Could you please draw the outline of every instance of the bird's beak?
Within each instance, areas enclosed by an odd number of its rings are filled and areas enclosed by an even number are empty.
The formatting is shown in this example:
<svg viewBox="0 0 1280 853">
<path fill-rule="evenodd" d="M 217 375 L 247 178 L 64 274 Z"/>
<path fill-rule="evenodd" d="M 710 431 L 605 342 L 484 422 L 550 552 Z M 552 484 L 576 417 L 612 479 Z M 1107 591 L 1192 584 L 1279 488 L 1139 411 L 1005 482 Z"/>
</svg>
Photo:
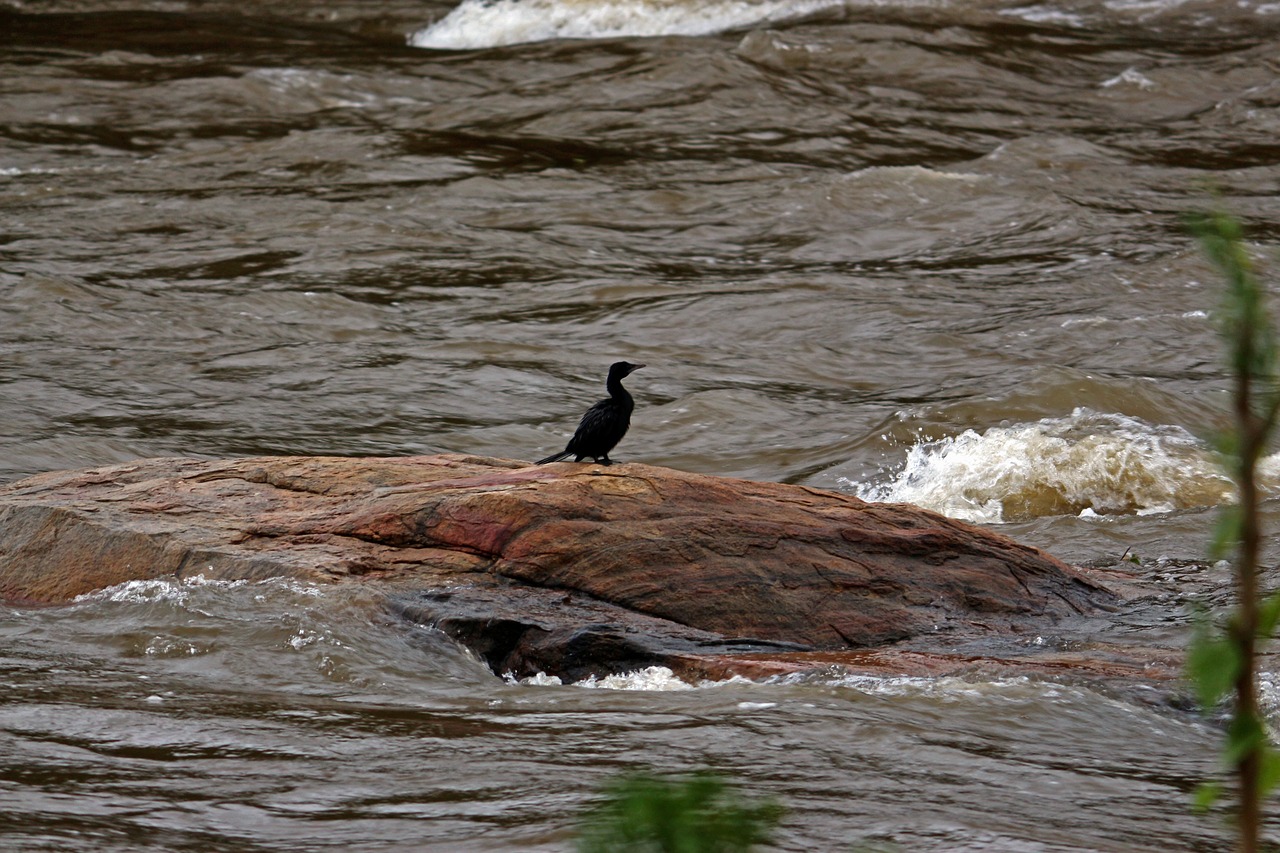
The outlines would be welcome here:
<svg viewBox="0 0 1280 853">
<path fill-rule="evenodd" d="M 637 370 L 646 367 L 646 365 L 642 363 L 643 364 L 634 364 L 632 367 L 632 371 Z"/>
</svg>

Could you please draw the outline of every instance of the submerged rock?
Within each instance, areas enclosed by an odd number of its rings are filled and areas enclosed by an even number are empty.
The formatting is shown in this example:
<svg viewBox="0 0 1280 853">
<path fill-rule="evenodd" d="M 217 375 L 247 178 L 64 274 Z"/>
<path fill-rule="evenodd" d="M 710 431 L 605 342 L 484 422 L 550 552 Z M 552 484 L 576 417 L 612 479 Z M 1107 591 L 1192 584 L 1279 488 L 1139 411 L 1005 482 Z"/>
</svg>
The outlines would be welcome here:
<svg viewBox="0 0 1280 853">
<path fill-rule="evenodd" d="M 847 495 L 794 485 L 735 480 L 637 464 L 530 466 L 522 462 L 455 455 L 402 458 L 271 457 L 229 460 L 149 459 L 108 467 L 40 475 L 0 488 L 0 596 L 12 601 L 53 603 L 123 581 L 199 574 L 212 580 L 288 576 L 320 580 L 387 584 L 392 606 L 406 618 L 441 629 L 485 659 L 497 674 L 547 672 L 571 679 L 659 664 L 690 673 L 765 672 L 793 670 L 809 659 L 828 666 L 831 654 L 932 637 L 938 645 L 1030 630 L 1109 607 L 1116 597 L 1061 561 L 1007 538 L 906 504 L 871 504 Z"/>
</svg>

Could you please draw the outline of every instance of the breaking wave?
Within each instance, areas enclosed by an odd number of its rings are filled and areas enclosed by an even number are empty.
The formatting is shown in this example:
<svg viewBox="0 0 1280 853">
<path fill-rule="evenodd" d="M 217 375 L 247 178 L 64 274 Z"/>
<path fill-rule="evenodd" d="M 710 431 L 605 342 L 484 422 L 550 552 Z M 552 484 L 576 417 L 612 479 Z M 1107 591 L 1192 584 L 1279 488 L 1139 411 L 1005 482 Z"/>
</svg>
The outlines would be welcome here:
<svg viewBox="0 0 1280 853">
<path fill-rule="evenodd" d="M 700 36 L 745 28 L 780 25 L 822 16 L 842 16 L 847 9 L 862 7 L 952 9 L 962 14 L 971 8 L 1041 24 L 1069 27 L 1107 26 L 1117 22 L 1144 22 L 1154 15 L 1196 14 L 1196 5 L 1182 0 L 1140 0 L 1098 3 L 1094 0 L 1058 0 L 1042 4 L 1028 4 L 1011 0 L 705 0 L 473 0 L 464 0 L 443 18 L 409 35 L 410 46 L 433 49 L 470 50 L 557 39 L 588 39 L 666 36 Z M 1267 0 L 1239 0 L 1233 11 L 1248 18 L 1272 18 L 1280 11 L 1280 4 Z M 1104 84 L 1147 86 L 1151 83 L 1136 71 Z M 1213 14 L 1219 18 L 1230 10 L 1220 6 Z"/>
<path fill-rule="evenodd" d="M 1052 515 L 1150 514 L 1230 502 L 1234 489 L 1210 446 L 1178 426 L 1155 425 L 1134 417 L 1076 409 L 1070 416 L 1017 425 L 993 427 L 982 433 L 972 430 L 939 440 L 923 441 L 909 448 L 903 467 L 887 482 L 869 483 L 842 482 L 866 501 L 911 503 L 958 519 L 986 523 L 1011 522 Z M 1270 456 L 1262 466 L 1265 487 L 1274 488 L 1280 461 Z"/>
<path fill-rule="evenodd" d="M 699 36 L 749 26 L 798 19 L 844 7 L 844 0 L 710 0 L 704 3 L 672 0 L 465 0 L 444 18 L 408 37 L 410 46 L 438 49 L 475 49 L 563 38 L 579 39 L 673 35 Z"/>
</svg>

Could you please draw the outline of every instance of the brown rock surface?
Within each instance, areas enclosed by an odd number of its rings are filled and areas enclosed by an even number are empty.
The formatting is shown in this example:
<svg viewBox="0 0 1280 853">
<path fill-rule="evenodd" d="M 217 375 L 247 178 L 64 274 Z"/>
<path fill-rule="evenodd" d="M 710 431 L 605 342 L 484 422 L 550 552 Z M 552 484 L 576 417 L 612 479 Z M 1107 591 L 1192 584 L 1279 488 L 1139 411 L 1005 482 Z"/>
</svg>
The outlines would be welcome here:
<svg viewBox="0 0 1280 853">
<path fill-rule="evenodd" d="M 738 658 L 760 672 L 800 665 L 808 654 L 868 648 L 917 637 L 959 638 L 1030 630 L 1109 606 L 1115 597 L 1050 555 L 981 529 L 906 505 L 867 504 L 851 496 L 798 486 L 727 479 L 636 464 L 531 466 L 508 460 L 442 455 L 404 458 L 279 457 L 228 460 L 152 459 L 97 469 L 44 474 L 0 488 L 0 596 L 22 602 L 57 602 L 127 580 L 198 574 L 224 579 L 290 576 L 321 580 L 375 579 L 388 582 L 395 609 L 414 621 L 435 625 L 483 656 L 497 672 L 551 672 L 571 677 L 662 663 L 693 672 L 722 670 Z"/>
</svg>

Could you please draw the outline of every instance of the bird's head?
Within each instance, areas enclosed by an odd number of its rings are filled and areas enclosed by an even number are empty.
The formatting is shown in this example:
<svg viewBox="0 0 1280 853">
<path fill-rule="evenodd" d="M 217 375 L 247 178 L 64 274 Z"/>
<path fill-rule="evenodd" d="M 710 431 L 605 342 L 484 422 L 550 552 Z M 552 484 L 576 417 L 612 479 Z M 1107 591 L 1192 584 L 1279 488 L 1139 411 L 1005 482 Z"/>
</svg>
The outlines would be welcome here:
<svg viewBox="0 0 1280 853">
<path fill-rule="evenodd" d="M 625 361 L 621 361 L 612 364 L 609 371 L 610 376 L 619 379 L 626 377 L 636 370 L 638 370 L 646 366 L 645 364 L 630 363 Z"/>
</svg>

